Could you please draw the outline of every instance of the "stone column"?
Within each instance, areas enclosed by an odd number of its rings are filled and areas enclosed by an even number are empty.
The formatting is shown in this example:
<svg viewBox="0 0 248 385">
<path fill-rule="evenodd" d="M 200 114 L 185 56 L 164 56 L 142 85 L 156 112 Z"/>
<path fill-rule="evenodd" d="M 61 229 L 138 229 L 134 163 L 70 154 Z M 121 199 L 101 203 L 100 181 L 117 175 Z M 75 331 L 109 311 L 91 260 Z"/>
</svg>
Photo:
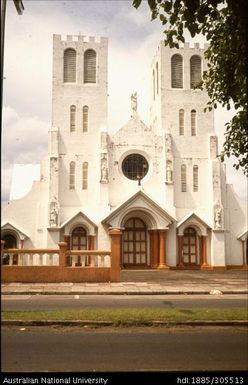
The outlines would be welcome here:
<svg viewBox="0 0 248 385">
<path fill-rule="evenodd" d="M 183 257 L 183 235 L 178 235 L 178 247 L 179 261 L 178 268 L 181 269 L 179 268 L 184 268 Z"/>
<path fill-rule="evenodd" d="M 167 266 L 166 261 L 166 230 L 159 230 L 159 264 L 158 269 L 169 269 L 169 266 Z"/>
<path fill-rule="evenodd" d="M 159 244 L 158 231 L 156 230 L 149 230 L 150 240 L 150 262 L 151 268 L 157 268 L 159 263 L 158 256 L 159 258 L 158 251 L 158 242 Z"/>
<path fill-rule="evenodd" d="M 201 236 L 201 244 L 202 248 L 201 246 L 202 254 L 202 263 L 201 268 L 202 270 L 206 269 L 207 270 L 211 269 L 211 267 L 207 262 L 207 236 Z"/>
<path fill-rule="evenodd" d="M 111 262 L 110 277 L 110 281 L 113 282 L 119 282 L 120 280 L 120 273 L 121 253 L 121 239 L 122 231 L 119 229 L 112 229 L 108 232 L 111 238 Z"/>
<path fill-rule="evenodd" d="M 66 263 L 66 259 L 67 243 L 65 242 L 60 242 L 58 243 L 59 249 L 59 265 L 60 267 L 64 267 L 68 265 Z"/>
</svg>

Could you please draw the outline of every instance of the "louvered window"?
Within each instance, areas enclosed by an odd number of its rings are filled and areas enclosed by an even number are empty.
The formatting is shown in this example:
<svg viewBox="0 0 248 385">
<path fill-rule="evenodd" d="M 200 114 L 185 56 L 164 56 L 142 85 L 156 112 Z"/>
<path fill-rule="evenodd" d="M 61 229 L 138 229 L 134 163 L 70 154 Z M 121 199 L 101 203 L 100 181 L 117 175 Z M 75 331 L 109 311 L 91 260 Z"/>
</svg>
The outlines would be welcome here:
<svg viewBox="0 0 248 385">
<path fill-rule="evenodd" d="M 186 165 L 182 165 L 181 168 L 181 190 L 182 192 L 186 192 L 187 190 L 187 186 L 186 171 Z"/>
<path fill-rule="evenodd" d="M 172 88 L 183 88 L 183 60 L 181 55 L 177 54 L 176 54 L 172 56 L 171 61 L 171 84 Z"/>
<path fill-rule="evenodd" d="M 195 55 L 191 57 L 190 62 L 190 84 L 191 88 L 193 88 L 198 84 L 200 83 L 201 79 L 201 59 L 199 56 Z"/>
<path fill-rule="evenodd" d="M 193 110 L 191 112 L 191 134 L 192 136 L 196 136 L 196 112 L 197 111 Z"/>
<path fill-rule="evenodd" d="M 94 50 L 90 49 L 84 53 L 84 83 L 96 83 L 96 53 Z"/>
<path fill-rule="evenodd" d="M 88 188 L 88 162 L 84 162 L 82 168 L 82 189 L 85 190 Z"/>
<path fill-rule="evenodd" d="M 198 191 L 198 167 L 199 166 L 195 165 L 193 167 L 193 191 L 196 192 Z"/>
<path fill-rule="evenodd" d="M 88 130 L 88 120 L 89 112 L 89 108 L 88 106 L 84 106 L 83 109 L 82 114 L 83 112 L 83 132 L 87 132 Z"/>
<path fill-rule="evenodd" d="M 71 105 L 70 108 L 70 132 L 75 132 L 76 126 L 76 107 L 75 105 Z"/>
<path fill-rule="evenodd" d="M 179 134 L 180 136 L 184 135 L 184 111 L 185 110 L 181 109 L 179 111 Z"/>
<path fill-rule="evenodd" d="M 64 82 L 76 82 L 76 52 L 74 49 L 70 48 L 69 48 L 64 51 Z"/>
<path fill-rule="evenodd" d="M 159 80 L 158 67 L 158 63 L 156 63 L 156 81 L 157 93 L 158 95 L 159 85 Z"/>
<path fill-rule="evenodd" d="M 69 177 L 69 189 L 71 190 L 75 189 L 75 163 L 73 160 L 71 163 L 70 161 Z"/>
</svg>

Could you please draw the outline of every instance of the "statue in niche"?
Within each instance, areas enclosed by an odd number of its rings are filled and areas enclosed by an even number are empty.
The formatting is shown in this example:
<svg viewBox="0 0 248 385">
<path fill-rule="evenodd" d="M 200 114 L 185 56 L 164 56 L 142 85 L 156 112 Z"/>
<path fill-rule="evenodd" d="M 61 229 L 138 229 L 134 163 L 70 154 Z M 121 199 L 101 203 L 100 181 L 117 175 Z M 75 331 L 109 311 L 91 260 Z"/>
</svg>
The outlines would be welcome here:
<svg viewBox="0 0 248 385">
<path fill-rule="evenodd" d="M 50 225 L 51 227 L 55 227 L 58 226 L 58 212 L 59 214 L 57 199 L 56 201 L 56 197 L 53 198 L 55 199 L 51 202 L 50 219 Z"/>
<path fill-rule="evenodd" d="M 108 173 L 107 160 L 106 156 L 103 156 L 102 160 L 101 158 L 101 182 L 104 183 L 108 183 Z"/>
<path fill-rule="evenodd" d="M 166 182 L 169 183 L 173 183 L 173 175 L 172 166 L 170 162 L 167 162 L 166 173 Z"/>
<path fill-rule="evenodd" d="M 51 210 L 50 215 L 50 226 L 52 227 L 56 227 L 58 224 L 58 209 L 55 205 Z"/>
<path fill-rule="evenodd" d="M 137 92 L 136 92 L 132 94 L 131 95 L 131 108 L 133 113 L 137 113 L 137 104 L 138 106 L 137 101 Z"/>
<path fill-rule="evenodd" d="M 54 169 L 55 172 L 59 171 L 58 170 L 57 162 L 57 158 L 53 157 L 52 156 L 50 163 L 51 161 L 51 168 Z"/>
<path fill-rule="evenodd" d="M 215 206 L 214 213 L 214 225 L 216 229 L 218 229 L 222 228 L 222 208 L 219 202 L 218 200 L 218 202 Z"/>
</svg>

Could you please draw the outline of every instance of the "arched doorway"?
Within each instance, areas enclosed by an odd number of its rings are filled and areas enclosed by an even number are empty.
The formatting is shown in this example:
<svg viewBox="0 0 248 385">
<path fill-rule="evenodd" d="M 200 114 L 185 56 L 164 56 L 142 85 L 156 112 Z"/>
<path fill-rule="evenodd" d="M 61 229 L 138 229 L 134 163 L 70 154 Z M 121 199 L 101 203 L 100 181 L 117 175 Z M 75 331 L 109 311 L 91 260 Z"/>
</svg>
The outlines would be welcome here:
<svg viewBox="0 0 248 385">
<path fill-rule="evenodd" d="M 4 247 L 4 249 L 16 249 L 17 247 L 17 238 L 12 234 L 7 234 L 2 237 L 2 238 L 5 242 Z M 3 259 L 3 264 L 9 264 L 9 256 L 8 254 L 4 254 Z M 18 263 L 18 256 L 19 255 L 15 254 L 13 256 L 13 265 L 17 265 Z"/>
<path fill-rule="evenodd" d="M 86 230 L 82 227 L 77 227 L 72 231 L 71 240 L 71 250 L 87 250 L 88 243 L 87 240 L 87 234 Z M 78 256 L 76 266 L 80 266 L 82 265 L 80 256 Z M 87 262 L 89 261 L 85 260 L 85 265 L 89 264 Z"/>
<path fill-rule="evenodd" d="M 134 217 L 127 220 L 124 225 L 125 229 L 123 232 L 122 245 L 122 263 L 123 267 L 142 267 L 147 266 L 147 228 L 145 223 L 139 218 Z"/>
<path fill-rule="evenodd" d="M 3 240 L 5 241 L 4 248 L 6 249 L 10 249 L 17 248 L 17 240 L 15 236 L 11 234 L 7 234 L 3 236 Z"/>
<path fill-rule="evenodd" d="M 197 265 L 197 252 L 198 254 L 197 245 L 197 234 L 194 228 L 190 227 L 189 227 L 185 229 L 183 237 L 183 263 L 185 266 L 188 265 L 192 266 Z"/>
</svg>

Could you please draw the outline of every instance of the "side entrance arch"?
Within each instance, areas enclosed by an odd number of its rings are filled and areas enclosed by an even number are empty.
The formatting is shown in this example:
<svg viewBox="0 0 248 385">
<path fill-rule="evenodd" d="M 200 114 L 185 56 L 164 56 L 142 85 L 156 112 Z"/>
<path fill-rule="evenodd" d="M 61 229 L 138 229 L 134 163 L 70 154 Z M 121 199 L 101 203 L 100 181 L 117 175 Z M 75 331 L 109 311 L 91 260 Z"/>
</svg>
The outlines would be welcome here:
<svg viewBox="0 0 248 385">
<path fill-rule="evenodd" d="M 17 241 L 16 237 L 12 234 L 7 234 L 2 237 L 2 238 L 5 242 L 4 247 L 6 249 L 13 249 L 17 248 Z"/>
<path fill-rule="evenodd" d="M 16 249 L 17 247 L 18 242 L 17 241 L 17 237 L 11 233 L 6 233 L 2 238 L 5 243 L 4 244 L 4 248 L 7 249 Z M 13 265 L 17 265 L 18 263 L 18 255 L 14 253 L 12 263 Z M 10 263 L 8 254 L 7 253 L 4 257 L 3 262 L 4 264 L 8 264 Z"/>
<path fill-rule="evenodd" d="M 136 217 L 129 218 L 124 224 L 124 228 L 122 239 L 122 263 L 123 267 L 144 267 L 148 265 L 147 244 L 147 227 L 145 223 L 141 219 Z"/>
<path fill-rule="evenodd" d="M 191 227 L 189 227 L 184 230 L 183 241 L 183 264 L 186 266 L 195 266 L 199 264 L 198 259 L 198 251 L 197 238 L 197 234 L 195 229 Z"/>
<path fill-rule="evenodd" d="M 71 239 L 71 250 L 87 250 L 88 244 L 87 233 L 83 226 L 82 228 L 80 225 L 80 227 L 76 227 L 72 232 Z M 78 258 L 76 265 L 79 266 L 81 266 L 81 258 L 80 256 L 76 257 Z M 85 261 L 86 266 L 88 264 L 87 262 L 89 261 Z"/>
</svg>

